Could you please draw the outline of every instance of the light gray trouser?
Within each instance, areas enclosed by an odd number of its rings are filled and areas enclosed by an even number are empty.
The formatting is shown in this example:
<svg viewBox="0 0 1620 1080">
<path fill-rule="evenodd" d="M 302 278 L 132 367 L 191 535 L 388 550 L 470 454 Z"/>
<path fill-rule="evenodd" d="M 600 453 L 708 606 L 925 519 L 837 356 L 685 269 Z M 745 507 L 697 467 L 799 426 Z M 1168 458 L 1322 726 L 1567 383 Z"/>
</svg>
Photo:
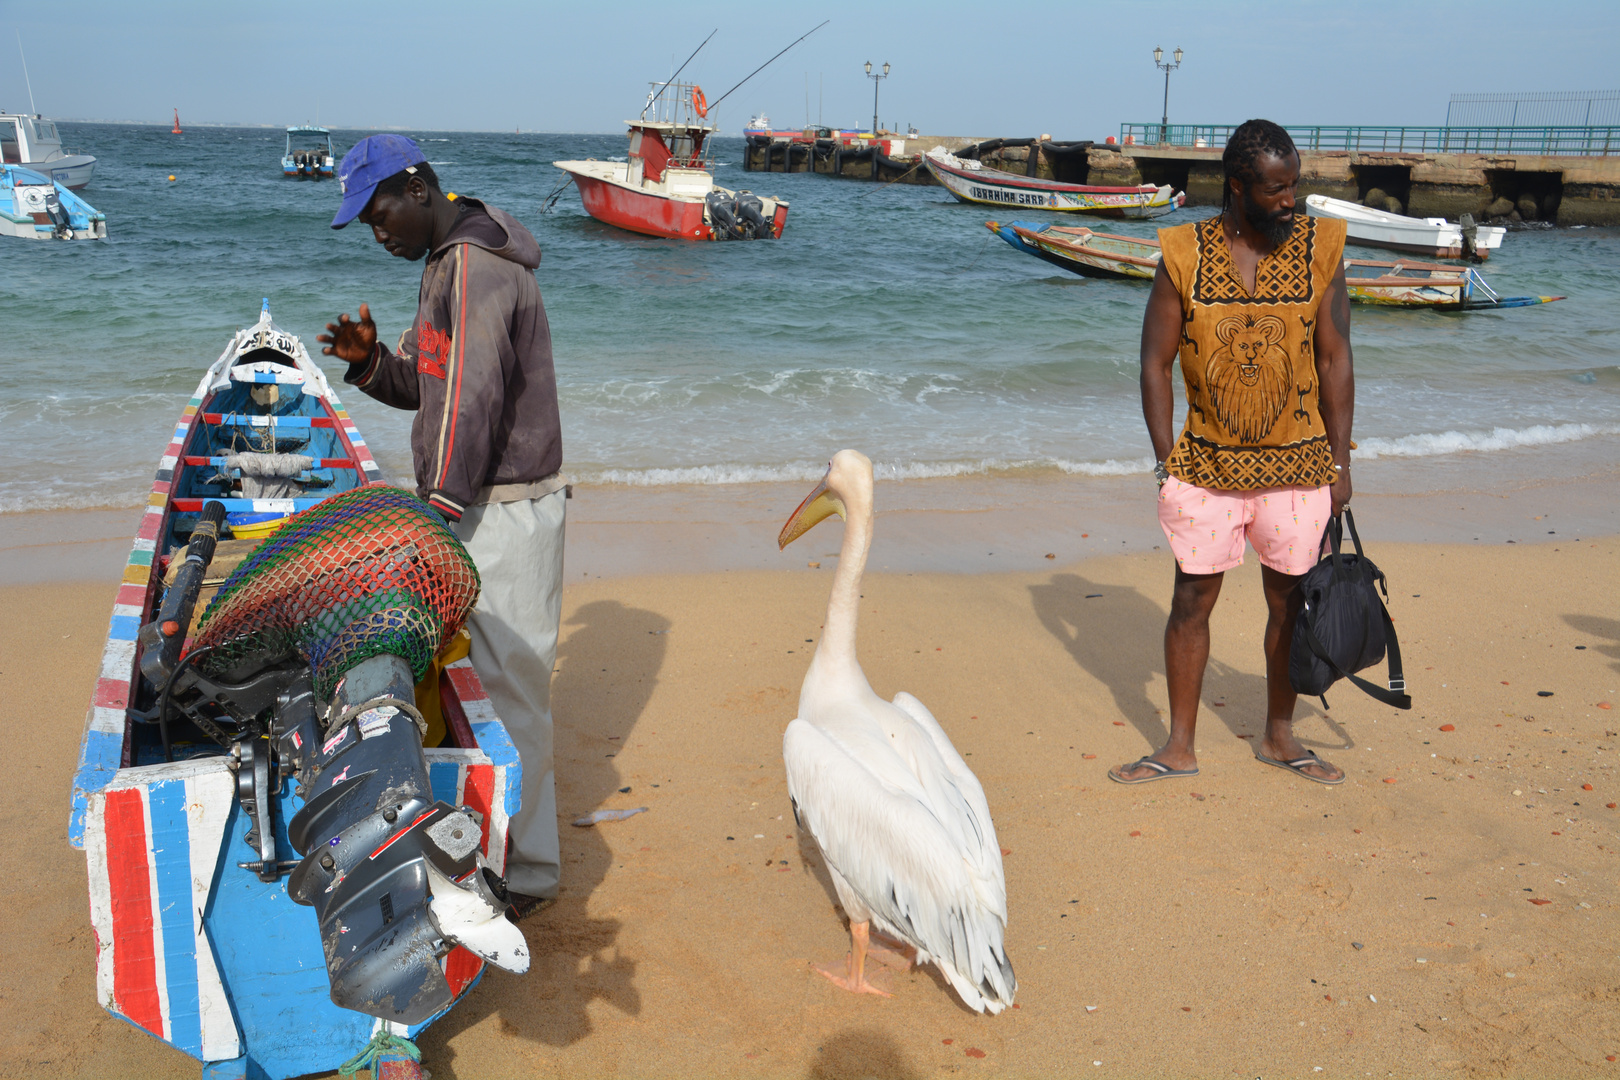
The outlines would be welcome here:
<svg viewBox="0 0 1620 1080">
<path fill-rule="evenodd" d="M 453 527 L 471 555 L 483 586 L 467 625 L 471 636 L 470 659 L 522 760 L 522 807 L 509 826 L 510 852 L 505 875 L 513 892 L 549 898 L 558 894 L 560 870 L 550 694 L 560 620 L 565 521 L 565 492 L 560 490 L 537 499 L 471 506 Z"/>
</svg>

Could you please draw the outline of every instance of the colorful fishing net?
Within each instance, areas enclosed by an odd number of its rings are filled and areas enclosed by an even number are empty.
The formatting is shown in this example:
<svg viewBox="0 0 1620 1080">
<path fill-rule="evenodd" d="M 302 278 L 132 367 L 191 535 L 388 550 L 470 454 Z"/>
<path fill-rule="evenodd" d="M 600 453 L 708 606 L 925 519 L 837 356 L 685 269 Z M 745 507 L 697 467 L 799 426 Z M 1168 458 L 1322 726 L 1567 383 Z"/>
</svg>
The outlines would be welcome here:
<svg viewBox="0 0 1620 1080">
<path fill-rule="evenodd" d="M 196 647 L 212 647 L 202 666 L 219 676 L 250 662 L 302 654 L 314 671 L 316 693 L 327 698 L 344 672 L 373 655 L 394 654 L 406 659 L 418 680 L 427 672 L 432 659 L 460 628 L 480 589 L 478 573 L 459 539 L 414 495 L 379 483 L 336 495 L 294 516 L 230 575 L 199 621 Z"/>
</svg>

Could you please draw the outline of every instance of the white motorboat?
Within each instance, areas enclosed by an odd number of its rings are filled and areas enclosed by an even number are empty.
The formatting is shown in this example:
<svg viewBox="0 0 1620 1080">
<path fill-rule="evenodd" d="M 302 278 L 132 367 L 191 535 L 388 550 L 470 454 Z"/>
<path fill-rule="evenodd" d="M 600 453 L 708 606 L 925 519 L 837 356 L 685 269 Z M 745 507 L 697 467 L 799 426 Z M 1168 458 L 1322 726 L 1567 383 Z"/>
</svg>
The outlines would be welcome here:
<svg viewBox="0 0 1620 1080">
<path fill-rule="evenodd" d="M 107 236 L 105 215 L 95 210 L 64 185 L 34 171 L 17 165 L 0 165 L 0 234 L 37 239 L 101 239 Z"/>
<path fill-rule="evenodd" d="M 1033 209 L 1084 213 L 1102 217 L 1141 219 L 1157 217 L 1178 209 L 1185 201 L 1185 193 L 1173 191 L 1171 185 L 1096 186 L 1066 183 L 1012 174 L 984 166 L 979 160 L 959 158 L 937 145 L 925 154 L 922 161 L 934 178 L 961 202 L 1010 206 Z"/>
<path fill-rule="evenodd" d="M 80 190 L 89 183 L 96 161 L 93 156 L 65 152 L 55 123 L 36 115 L 0 113 L 0 157 L 6 165 L 19 165 L 45 176 L 71 190 Z"/>
<path fill-rule="evenodd" d="M 1313 193 L 1306 200 L 1311 215 L 1345 220 L 1349 241 L 1359 244 L 1443 258 L 1461 258 L 1472 255 L 1484 260 L 1490 250 L 1500 247 L 1506 230 L 1498 226 L 1477 226 L 1467 216 L 1462 224 L 1448 222 L 1443 218 L 1412 218 Z"/>
</svg>

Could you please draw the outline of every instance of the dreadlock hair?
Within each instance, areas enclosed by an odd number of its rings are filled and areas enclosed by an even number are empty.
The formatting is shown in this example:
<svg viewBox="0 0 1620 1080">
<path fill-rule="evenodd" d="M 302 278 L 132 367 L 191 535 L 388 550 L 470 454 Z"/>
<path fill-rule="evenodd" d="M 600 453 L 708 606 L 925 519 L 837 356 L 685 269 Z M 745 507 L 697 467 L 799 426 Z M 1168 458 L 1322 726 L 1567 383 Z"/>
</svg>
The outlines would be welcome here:
<svg viewBox="0 0 1620 1080">
<path fill-rule="evenodd" d="M 375 190 L 376 195 L 397 196 L 402 195 L 408 182 L 414 176 L 422 179 L 428 188 L 436 192 L 441 191 L 439 180 L 431 166 L 425 161 L 408 167 L 379 182 Z"/>
<path fill-rule="evenodd" d="M 1260 178 L 1256 160 L 1263 154 L 1283 158 L 1298 152 L 1294 142 L 1281 126 L 1265 119 L 1251 119 L 1239 126 L 1229 138 L 1223 153 L 1223 211 L 1230 205 L 1231 196 L 1230 179 L 1238 178 L 1246 189 Z"/>
</svg>

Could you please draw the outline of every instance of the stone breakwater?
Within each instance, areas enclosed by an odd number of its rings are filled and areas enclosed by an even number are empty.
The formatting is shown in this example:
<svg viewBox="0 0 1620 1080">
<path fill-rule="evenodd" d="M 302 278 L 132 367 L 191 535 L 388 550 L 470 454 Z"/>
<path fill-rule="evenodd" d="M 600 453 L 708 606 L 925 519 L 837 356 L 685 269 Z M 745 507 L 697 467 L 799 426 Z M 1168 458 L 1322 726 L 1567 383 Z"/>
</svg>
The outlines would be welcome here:
<svg viewBox="0 0 1620 1080">
<path fill-rule="evenodd" d="M 1443 217 L 1454 220 L 1466 213 L 1483 222 L 1545 222 L 1561 225 L 1620 225 L 1620 155 L 1572 157 L 1513 154 L 1452 154 L 1302 150 L 1301 195 L 1320 194 L 1416 217 Z M 945 136 L 916 136 L 836 148 L 829 140 L 777 141 L 750 139 L 743 166 L 749 171 L 816 172 L 848 179 L 934 184 L 932 176 L 920 166 L 922 155 L 935 146 L 979 158 L 988 168 L 1063 182 L 1115 186 L 1164 183 L 1186 192 L 1188 205 L 1220 205 L 1222 172 L 1220 148 L 1113 146 L 1036 138 L 987 140 Z"/>
</svg>

